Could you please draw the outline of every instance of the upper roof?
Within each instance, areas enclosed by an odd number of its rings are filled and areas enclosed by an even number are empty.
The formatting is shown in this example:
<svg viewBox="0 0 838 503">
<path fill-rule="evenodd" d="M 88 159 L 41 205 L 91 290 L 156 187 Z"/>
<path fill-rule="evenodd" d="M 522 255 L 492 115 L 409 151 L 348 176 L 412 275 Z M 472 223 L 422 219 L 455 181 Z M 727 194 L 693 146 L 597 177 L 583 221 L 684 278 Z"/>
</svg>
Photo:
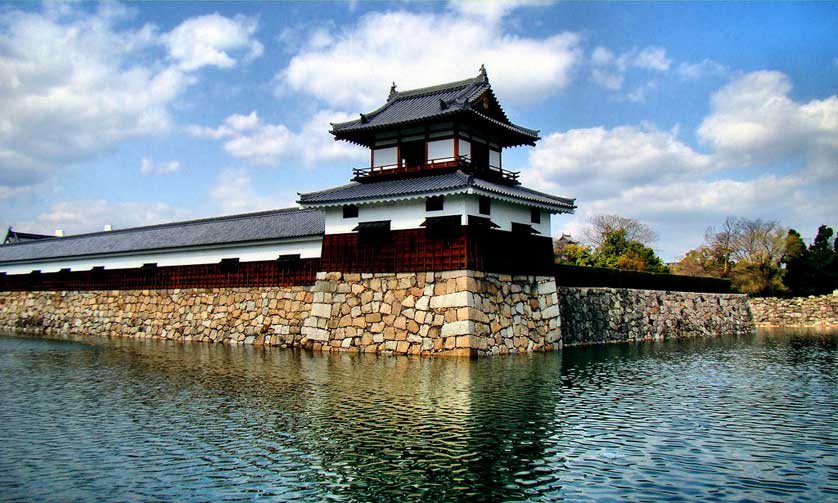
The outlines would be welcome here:
<svg viewBox="0 0 838 503">
<path fill-rule="evenodd" d="M 502 146 L 512 146 L 524 144 L 534 145 L 535 140 L 539 140 L 538 131 L 513 124 L 506 115 L 493 92 L 484 67 L 482 66 L 477 77 L 454 82 L 406 91 L 397 91 L 394 83 L 386 102 L 382 106 L 372 112 L 361 114 L 358 119 L 342 123 L 333 123 L 331 133 L 337 138 L 367 145 L 371 144 L 372 133 L 378 130 L 423 123 L 429 120 L 466 117 L 474 122 L 480 122 L 497 131 L 504 139 Z"/>
<path fill-rule="evenodd" d="M 551 210 L 564 213 L 571 212 L 575 209 L 575 199 L 559 197 L 537 191 L 521 186 L 509 186 L 491 182 L 458 170 L 451 173 L 422 177 L 363 183 L 355 182 L 318 192 L 300 194 L 299 204 L 311 207 L 323 207 L 351 203 L 374 202 L 422 197 L 430 195 L 465 193 L 470 191 L 487 195 L 500 199 L 506 199 L 542 207 Z"/>
<path fill-rule="evenodd" d="M 266 241 L 322 235 L 325 227 L 323 213 L 317 210 L 292 208 L 148 226 L 38 240 L 0 246 L 0 263 L 63 258 L 116 253 L 125 253 L 189 247 Z"/>
</svg>

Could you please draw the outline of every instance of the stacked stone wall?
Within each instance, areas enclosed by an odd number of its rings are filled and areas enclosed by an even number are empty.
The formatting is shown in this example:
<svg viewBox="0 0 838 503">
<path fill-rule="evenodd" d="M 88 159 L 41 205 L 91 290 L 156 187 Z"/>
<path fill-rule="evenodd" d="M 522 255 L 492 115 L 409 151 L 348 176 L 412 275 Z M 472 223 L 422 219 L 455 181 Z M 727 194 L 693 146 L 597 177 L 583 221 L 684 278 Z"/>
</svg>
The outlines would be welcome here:
<svg viewBox="0 0 838 503">
<path fill-rule="evenodd" d="M 181 289 L 140 290 L 0 292 L 0 329 L 41 333 L 73 332 L 101 336 L 120 336 L 167 339 L 181 341 L 202 341 L 232 344 L 262 344 L 282 346 L 296 346 L 300 344 L 303 322 L 309 315 L 312 298 L 310 287 L 261 287 L 255 288 Z"/>
<path fill-rule="evenodd" d="M 315 286 L 190 289 L 0 292 L 0 329 L 41 333 L 73 332 L 101 336 L 120 336 L 208 342 L 303 347 L 323 351 L 360 351 L 377 353 L 478 355 L 550 350 L 560 348 L 559 311 L 555 283 L 552 277 L 503 275 L 464 271 L 408 273 L 318 273 Z"/>
<path fill-rule="evenodd" d="M 838 290 L 830 295 L 789 298 L 751 298 L 750 303 L 756 325 L 764 327 L 838 327 Z"/>
<path fill-rule="evenodd" d="M 559 311 L 555 283 L 551 276 L 514 276 L 462 270 L 455 271 L 416 273 L 319 273 L 314 289 L 311 316 L 305 321 L 303 329 L 303 344 L 319 350 L 338 350 L 383 353 L 476 355 L 551 350 L 560 348 Z"/>
<path fill-rule="evenodd" d="M 701 337 L 750 333 L 754 330 L 747 296 L 743 295 L 604 288 L 559 287 L 558 292 L 560 302 L 562 339 L 564 344 L 581 344 L 649 340 L 659 340 L 674 337 Z"/>
</svg>

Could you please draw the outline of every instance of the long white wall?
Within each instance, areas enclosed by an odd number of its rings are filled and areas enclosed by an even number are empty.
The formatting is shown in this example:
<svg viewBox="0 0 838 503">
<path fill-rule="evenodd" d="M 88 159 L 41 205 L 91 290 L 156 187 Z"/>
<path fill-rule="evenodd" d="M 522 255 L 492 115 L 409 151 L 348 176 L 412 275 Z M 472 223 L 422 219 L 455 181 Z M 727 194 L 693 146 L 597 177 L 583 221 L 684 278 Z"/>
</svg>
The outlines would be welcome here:
<svg viewBox="0 0 838 503">
<path fill-rule="evenodd" d="M 425 198 L 414 199 L 392 203 L 359 204 L 358 218 L 343 218 L 341 206 L 325 208 L 325 234 L 350 233 L 359 223 L 388 220 L 391 222 L 391 230 L 412 229 L 418 228 L 427 217 L 461 215 L 461 224 L 467 224 L 467 215 L 484 216 L 479 213 L 479 196 L 475 194 L 445 196 L 443 211 L 425 211 Z M 491 203 L 491 215 L 487 216 L 502 230 L 510 231 L 513 222 L 530 225 L 544 236 L 550 236 L 550 215 L 548 211 L 542 210 L 541 223 L 531 223 L 530 207 L 493 199 Z"/>
<path fill-rule="evenodd" d="M 9 274 L 27 274 L 37 269 L 44 273 L 57 272 L 65 268 L 75 271 L 89 270 L 94 267 L 102 267 L 109 269 L 137 268 L 147 263 L 156 263 L 158 267 L 217 263 L 226 258 L 237 258 L 242 262 L 269 260 L 275 260 L 281 255 L 290 255 L 299 254 L 301 258 L 320 258 L 322 246 L 322 238 L 318 238 L 244 246 L 231 246 L 196 249 L 186 249 L 163 252 L 128 254 L 116 256 L 89 257 L 72 260 L 57 260 L 11 265 L 0 265 L 0 271 Z"/>
</svg>

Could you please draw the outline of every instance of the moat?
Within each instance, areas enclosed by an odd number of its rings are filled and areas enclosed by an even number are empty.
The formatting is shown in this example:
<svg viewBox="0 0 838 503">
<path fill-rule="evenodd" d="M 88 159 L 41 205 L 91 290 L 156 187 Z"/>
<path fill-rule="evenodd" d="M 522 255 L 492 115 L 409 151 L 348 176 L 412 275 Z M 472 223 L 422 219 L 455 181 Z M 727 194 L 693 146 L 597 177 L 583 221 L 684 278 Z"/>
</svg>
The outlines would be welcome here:
<svg viewBox="0 0 838 503">
<path fill-rule="evenodd" d="M 54 338 L 0 335 L 0 500 L 11 501 L 121 500 L 214 501 L 244 500 L 297 501 L 826 501 L 838 498 L 838 335 L 765 334 L 761 335 L 570 348 L 557 352 L 484 359 L 399 357 L 341 353 L 325 354 L 286 349 L 92 337 Z"/>
</svg>

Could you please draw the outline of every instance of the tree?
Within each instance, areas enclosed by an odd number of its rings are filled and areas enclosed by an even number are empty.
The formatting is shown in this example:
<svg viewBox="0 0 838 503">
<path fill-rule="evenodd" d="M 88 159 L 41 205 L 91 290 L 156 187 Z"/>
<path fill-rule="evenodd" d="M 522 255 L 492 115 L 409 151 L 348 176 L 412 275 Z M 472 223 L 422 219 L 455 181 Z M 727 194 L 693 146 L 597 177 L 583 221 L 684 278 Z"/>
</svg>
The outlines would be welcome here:
<svg viewBox="0 0 838 503">
<path fill-rule="evenodd" d="M 555 261 L 558 263 L 588 267 L 593 266 L 593 259 L 591 249 L 589 246 L 582 245 L 575 243 L 571 243 L 561 246 L 557 246 L 554 248 L 555 256 Z"/>
<path fill-rule="evenodd" d="M 606 241 L 607 237 L 616 231 L 620 230 L 624 231 L 626 240 L 631 241 L 636 241 L 647 246 L 651 243 L 657 240 L 657 234 L 649 226 L 634 219 L 610 214 L 592 216 L 589 221 L 590 226 L 583 233 L 586 241 L 594 248 L 598 248 Z"/>
<path fill-rule="evenodd" d="M 659 257 L 657 257 L 652 249 L 635 240 L 628 240 L 626 229 L 618 229 L 606 234 L 603 242 L 594 252 L 593 257 L 594 265 L 601 267 L 606 267 L 645 272 L 660 273 L 668 273 L 669 270 Z"/>
<path fill-rule="evenodd" d="M 777 222 L 731 217 L 727 217 L 718 231 L 711 227 L 705 234 L 705 243 L 699 248 L 690 252 L 680 260 L 675 269 L 680 272 L 724 278 L 730 278 L 734 286 L 741 291 L 753 294 L 775 294 L 783 291 L 781 260 L 786 249 L 786 231 Z"/>
<path fill-rule="evenodd" d="M 834 289 L 838 288 L 838 259 L 834 246 L 829 246 L 832 239 L 833 229 L 825 225 L 821 225 L 811 246 L 809 247 L 806 261 L 808 271 L 811 276 L 812 289 L 814 294 L 825 294 L 830 292 Z"/>
<path fill-rule="evenodd" d="M 785 266 L 785 274 L 782 281 L 793 295 L 810 295 L 814 290 L 809 264 L 808 250 L 799 233 L 795 229 L 790 229 L 786 237 L 784 254 L 781 261 Z"/>
</svg>

